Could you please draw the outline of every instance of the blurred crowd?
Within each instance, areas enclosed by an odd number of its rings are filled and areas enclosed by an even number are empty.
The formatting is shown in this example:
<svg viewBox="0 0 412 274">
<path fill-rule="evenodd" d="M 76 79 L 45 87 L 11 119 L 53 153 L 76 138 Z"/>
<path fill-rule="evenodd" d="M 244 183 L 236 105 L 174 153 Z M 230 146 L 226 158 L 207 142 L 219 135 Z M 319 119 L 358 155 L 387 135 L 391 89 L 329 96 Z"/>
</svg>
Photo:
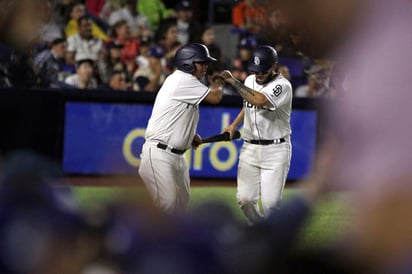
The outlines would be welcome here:
<svg viewBox="0 0 412 274">
<path fill-rule="evenodd" d="M 10 47 L 9 41 L 17 33 L 12 33 L 2 38 L 0 62 L 5 80 L 0 82 L 0 86 L 87 89 L 156 92 L 169 74 L 175 69 L 173 59 L 176 52 L 182 45 L 195 42 L 205 44 L 212 55 L 220 61 L 209 66 L 209 74 L 228 69 L 242 82 L 248 74 L 247 63 L 255 47 L 261 44 L 269 44 L 275 47 L 280 57 L 279 71 L 293 83 L 297 97 L 328 97 L 337 93 L 338 89 L 333 80 L 333 63 L 325 58 L 320 58 L 301 51 L 299 33 L 290 30 L 279 7 L 272 5 L 266 10 L 253 0 L 232 1 L 232 31 L 226 35 L 235 36 L 239 43 L 233 50 L 236 57 L 232 59 L 224 55 L 216 34 L 214 25 L 204 22 L 199 22 L 193 17 L 194 9 L 190 0 L 173 1 L 173 7 L 169 8 L 160 0 L 155 1 L 151 0 L 52 0 L 43 2 L 44 5 L 35 7 L 36 11 L 41 17 L 30 19 L 29 14 L 20 16 L 29 17 L 24 21 L 32 25 L 31 29 L 20 29 L 19 39 L 29 41 L 29 48 L 21 49 Z M 238 95 L 229 87 L 224 89 L 226 95 Z M 9 20 L 4 20 L 3 28 L 8 28 Z M 208 85 L 208 80 L 204 78 L 204 83 Z"/>
</svg>

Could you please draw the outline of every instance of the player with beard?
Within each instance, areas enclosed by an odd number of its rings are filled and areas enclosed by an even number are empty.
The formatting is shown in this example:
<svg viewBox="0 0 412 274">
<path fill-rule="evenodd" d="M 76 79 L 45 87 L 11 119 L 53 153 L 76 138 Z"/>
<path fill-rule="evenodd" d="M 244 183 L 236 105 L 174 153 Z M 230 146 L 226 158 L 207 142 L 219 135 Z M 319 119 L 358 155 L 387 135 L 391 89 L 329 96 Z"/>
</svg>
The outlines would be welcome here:
<svg viewBox="0 0 412 274">
<path fill-rule="evenodd" d="M 291 146 L 290 137 L 291 133 L 290 120 L 292 104 L 292 88 L 290 82 L 280 74 L 276 72 L 278 59 L 276 50 L 270 46 L 264 45 L 256 48 L 249 62 L 248 68 L 251 73 L 246 79 L 244 85 L 239 81 L 228 71 L 223 71 L 220 75 L 226 83 L 231 84 L 244 99 L 244 107 L 233 122 L 222 131 L 231 133 L 231 137 L 242 122 L 244 126 L 244 143 L 240 153 L 237 180 L 237 198 L 242 210 L 252 224 L 257 222 L 279 207 L 284 186 L 290 166 L 291 156 Z M 259 211 L 258 202 L 260 198 L 263 206 L 263 212 Z"/>
</svg>

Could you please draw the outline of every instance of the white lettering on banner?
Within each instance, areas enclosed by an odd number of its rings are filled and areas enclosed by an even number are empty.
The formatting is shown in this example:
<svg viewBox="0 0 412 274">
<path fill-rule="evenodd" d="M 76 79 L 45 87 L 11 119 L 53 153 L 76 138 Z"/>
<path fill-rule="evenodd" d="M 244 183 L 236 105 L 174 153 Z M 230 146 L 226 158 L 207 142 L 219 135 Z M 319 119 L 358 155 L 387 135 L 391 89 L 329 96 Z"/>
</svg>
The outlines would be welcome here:
<svg viewBox="0 0 412 274">
<path fill-rule="evenodd" d="M 235 167 L 239 153 L 238 149 L 235 143 L 231 142 L 219 142 L 215 143 L 202 144 L 197 150 L 188 150 L 185 155 L 186 156 L 191 169 L 198 171 L 202 171 L 205 165 L 204 161 L 209 161 L 210 165 L 216 170 L 222 172 L 228 171 Z M 133 151 L 141 151 L 141 149 L 133 149 L 133 144 L 135 144 L 135 140 L 139 138 L 144 138 L 145 132 L 145 128 L 134 128 L 126 136 L 123 142 L 123 156 L 128 164 L 134 167 L 138 167 L 140 164 L 140 157 L 133 154 Z M 221 120 L 221 128 L 222 130 L 230 124 L 230 113 L 222 113 Z M 222 159 L 219 157 L 221 150 L 226 150 L 227 156 Z"/>
</svg>

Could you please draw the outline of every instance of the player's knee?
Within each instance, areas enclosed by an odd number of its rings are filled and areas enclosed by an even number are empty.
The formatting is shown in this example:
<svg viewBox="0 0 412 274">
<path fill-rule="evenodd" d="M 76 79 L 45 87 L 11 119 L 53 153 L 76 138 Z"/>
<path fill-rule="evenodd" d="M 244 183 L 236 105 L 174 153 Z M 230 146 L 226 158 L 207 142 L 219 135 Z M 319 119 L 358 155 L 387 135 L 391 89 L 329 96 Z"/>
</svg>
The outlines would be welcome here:
<svg viewBox="0 0 412 274">
<path fill-rule="evenodd" d="M 249 205 L 254 206 L 257 204 L 257 201 L 253 199 L 252 199 L 249 197 L 238 197 L 238 204 L 241 206 L 239 207 L 251 206 Z"/>
<path fill-rule="evenodd" d="M 169 214 L 175 213 L 177 209 L 177 205 L 175 200 L 165 199 L 158 201 L 158 205 L 160 209 L 167 213 L 171 213 Z"/>
<path fill-rule="evenodd" d="M 281 206 L 281 200 L 279 199 L 273 199 L 275 200 L 266 201 L 262 201 L 262 207 L 264 216 L 269 216 L 271 213 L 279 210 Z"/>
</svg>

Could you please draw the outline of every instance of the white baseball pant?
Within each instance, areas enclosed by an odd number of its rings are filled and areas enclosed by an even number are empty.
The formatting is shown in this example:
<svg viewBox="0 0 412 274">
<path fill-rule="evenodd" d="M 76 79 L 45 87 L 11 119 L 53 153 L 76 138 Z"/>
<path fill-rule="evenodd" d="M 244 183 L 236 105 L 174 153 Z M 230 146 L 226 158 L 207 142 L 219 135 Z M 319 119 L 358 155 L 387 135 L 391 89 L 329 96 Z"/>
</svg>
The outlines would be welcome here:
<svg viewBox="0 0 412 274">
<path fill-rule="evenodd" d="M 237 199 L 242 210 L 251 223 L 255 223 L 267 216 L 274 210 L 279 209 L 282 194 L 290 166 L 291 156 L 291 142 L 287 139 L 285 143 L 279 144 L 262 145 L 252 144 L 245 142 L 242 147 L 239 159 L 237 183 Z M 260 212 L 258 202 L 261 198 L 263 209 L 263 214 Z"/>
<path fill-rule="evenodd" d="M 141 157 L 141 163 L 139 167 L 139 173 L 150 195 L 157 206 L 166 212 L 172 213 L 186 209 L 190 198 L 190 185 L 189 168 L 185 154 L 179 155 L 166 150 L 163 150 L 157 147 L 157 142 L 146 142 L 143 146 Z"/>
</svg>

